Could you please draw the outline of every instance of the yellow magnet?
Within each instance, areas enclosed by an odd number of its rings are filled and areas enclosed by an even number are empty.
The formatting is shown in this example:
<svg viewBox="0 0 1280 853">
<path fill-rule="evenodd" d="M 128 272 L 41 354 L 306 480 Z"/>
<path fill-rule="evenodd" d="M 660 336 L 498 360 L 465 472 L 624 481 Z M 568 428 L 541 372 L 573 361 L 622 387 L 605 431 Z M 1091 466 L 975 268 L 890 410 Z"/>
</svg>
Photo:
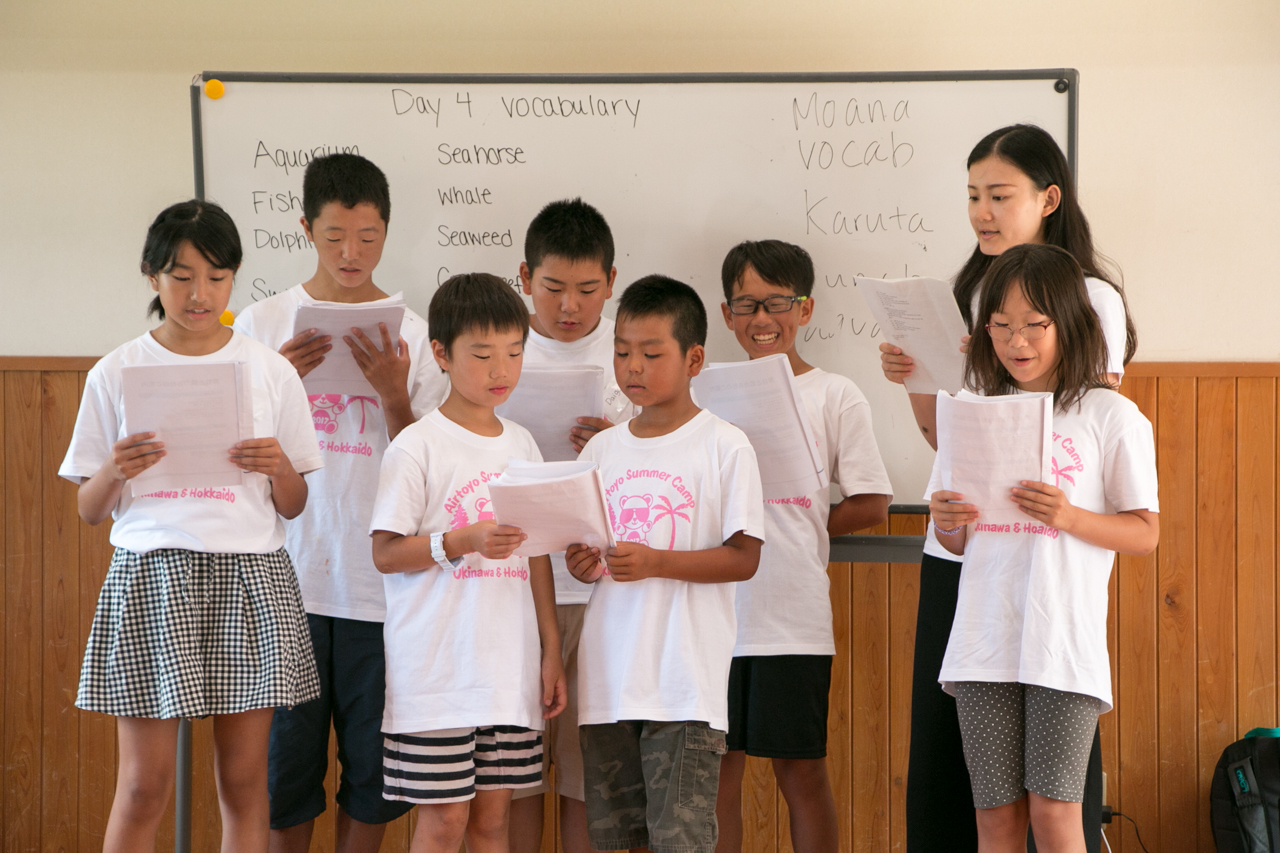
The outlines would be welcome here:
<svg viewBox="0 0 1280 853">
<path fill-rule="evenodd" d="M 220 99 L 225 93 L 225 85 L 219 80 L 215 79 L 211 79 L 205 82 L 204 88 L 205 94 L 211 99 Z"/>
<path fill-rule="evenodd" d="M 221 314 L 220 319 L 221 324 L 225 326 L 232 326 L 235 320 L 235 316 L 232 311 L 228 309 Z"/>
</svg>

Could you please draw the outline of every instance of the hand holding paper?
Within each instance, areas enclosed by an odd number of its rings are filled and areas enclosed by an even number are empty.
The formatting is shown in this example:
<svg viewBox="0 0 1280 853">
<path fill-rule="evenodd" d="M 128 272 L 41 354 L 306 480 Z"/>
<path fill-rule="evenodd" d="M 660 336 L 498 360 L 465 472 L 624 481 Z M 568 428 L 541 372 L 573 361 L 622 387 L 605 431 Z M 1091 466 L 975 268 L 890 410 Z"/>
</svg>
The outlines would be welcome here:
<svg viewBox="0 0 1280 853">
<path fill-rule="evenodd" d="M 1011 490 L 1025 480 L 1042 482 L 1050 477 L 1053 395 L 1048 393 L 982 397 L 962 390 L 955 398 L 940 391 L 937 398 L 938 448 L 937 462 L 942 490 L 963 494 L 963 502 L 977 506 L 980 522 L 996 524 L 1024 521 L 1026 517 L 1011 499 Z"/>
<path fill-rule="evenodd" d="M 310 329 L 317 329 L 317 337 L 328 336 L 332 341 L 353 337 L 352 328 L 359 329 L 364 338 L 359 342 L 367 349 L 373 348 L 373 342 L 389 340 L 394 344 L 400 340 L 400 330 L 405 310 L 403 301 L 382 302 L 372 305 L 325 303 L 300 306 L 295 316 L 294 331 L 296 336 Z M 372 395 L 376 391 L 368 380 L 351 348 L 345 343 L 333 348 L 303 376 L 303 384 L 309 393 L 342 393 L 358 395 Z M 378 324 L 386 324 L 385 336 Z M 397 349 L 392 345 L 390 352 L 395 355 Z"/>
<path fill-rule="evenodd" d="M 904 383 L 909 393 L 934 394 L 942 389 L 954 395 L 963 385 L 963 356 L 959 350 L 961 338 L 968 332 L 949 284 L 938 279 L 918 278 L 887 280 L 857 277 L 854 281 L 884 334 L 885 340 L 899 347 L 914 363 Z"/>
<path fill-rule="evenodd" d="M 505 473 L 489 483 L 489 493 L 497 523 L 521 528 L 527 538 L 513 552 L 519 556 L 529 557 L 566 551 L 571 545 L 579 544 L 604 550 L 615 545 L 598 466 L 589 462 L 563 462 L 535 463 L 512 459 Z"/>
</svg>

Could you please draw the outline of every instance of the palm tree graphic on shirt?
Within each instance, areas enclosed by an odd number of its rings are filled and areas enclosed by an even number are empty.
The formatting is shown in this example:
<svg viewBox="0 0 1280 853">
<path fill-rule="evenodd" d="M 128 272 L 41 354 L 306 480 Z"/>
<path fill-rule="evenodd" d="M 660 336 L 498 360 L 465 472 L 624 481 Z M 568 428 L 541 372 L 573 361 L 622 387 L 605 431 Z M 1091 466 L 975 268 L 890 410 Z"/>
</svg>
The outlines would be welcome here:
<svg viewBox="0 0 1280 853">
<path fill-rule="evenodd" d="M 673 506 L 672 502 L 665 496 L 659 495 L 656 499 L 655 504 L 652 508 L 652 520 L 654 524 L 663 519 L 669 519 L 671 528 L 669 544 L 667 550 L 674 550 L 676 534 L 676 518 L 691 522 L 690 516 L 681 511 L 692 507 L 692 502 L 687 501 L 677 506 Z"/>
</svg>

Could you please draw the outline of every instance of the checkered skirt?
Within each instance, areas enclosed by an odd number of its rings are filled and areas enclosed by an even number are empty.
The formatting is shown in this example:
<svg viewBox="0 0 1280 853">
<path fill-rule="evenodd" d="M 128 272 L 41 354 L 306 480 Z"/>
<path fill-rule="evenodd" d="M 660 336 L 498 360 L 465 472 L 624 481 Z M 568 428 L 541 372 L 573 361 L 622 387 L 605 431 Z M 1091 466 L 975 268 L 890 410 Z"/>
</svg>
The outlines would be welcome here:
<svg viewBox="0 0 1280 853">
<path fill-rule="evenodd" d="M 76 707 L 112 715 L 149 718 L 201 717 L 271 707 L 296 705 L 319 696 L 320 688 L 308 627 L 294 568 L 284 548 L 269 554 L 229 554 L 163 549 L 140 555 L 117 547 L 102 588 L 84 656 Z"/>
</svg>

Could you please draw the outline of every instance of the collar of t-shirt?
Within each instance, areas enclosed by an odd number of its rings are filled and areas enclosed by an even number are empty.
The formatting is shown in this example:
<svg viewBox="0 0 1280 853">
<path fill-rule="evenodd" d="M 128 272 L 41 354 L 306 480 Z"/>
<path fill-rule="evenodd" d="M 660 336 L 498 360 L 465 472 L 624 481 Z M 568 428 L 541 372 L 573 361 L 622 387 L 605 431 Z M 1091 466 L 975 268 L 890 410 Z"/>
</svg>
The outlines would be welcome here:
<svg viewBox="0 0 1280 853">
<path fill-rule="evenodd" d="M 561 359 L 589 351 L 600 344 L 607 334 L 611 341 L 610 323 L 602 316 L 593 330 L 578 340 L 566 342 L 541 334 L 530 327 L 528 343 L 556 358 Z"/>
<path fill-rule="evenodd" d="M 617 439 L 622 445 L 632 448 L 651 448 L 659 446 L 682 443 L 688 440 L 691 435 L 704 427 L 714 416 L 709 410 L 703 409 L 689 421 L 670 433 L 659 436 L 641 438 L 634 435 L 631 430 L 628 422 L 621 425 L 618 429 L 608 431 L 617 434 Z"/>
<path fill-rule="evenodd" d="M 487 436 L 476 433 L 456 423 L 441 413 L 439 409 L 434 409 L 426 417 L 442 431 L 451 437 L 469 444 L 480 449 L 503 449 L 510 438 L 506 420 L 501 420 L 503 432 L 496 436 Z"/>
<path fill-rule="evenodd" d="M 225 345 L 214 352 L 202 355 L 193 356 L 181 354 L 168 349 L 158 342 L 152 333 L 148 332 L 140 337 L 143 347 L 160 359 L 171 362 L 189 361 L 193 362 L 204 361 L 218 362 L 239 360 L 245 337 L 235 331 Z"/>
<path fill-rule="evenodd" d="M 305 305 L 327 305 L 347 307 L 363 307 L 374 306 L 385 303 L 404 304 L 404 299 L 402 290 L 388 296 L 375 300 L 356 303 L 335 302 L 315 299 L 306 290 L 304 285 L 300 283 L 290 290 L 299 303 Z"/>
</svg>

